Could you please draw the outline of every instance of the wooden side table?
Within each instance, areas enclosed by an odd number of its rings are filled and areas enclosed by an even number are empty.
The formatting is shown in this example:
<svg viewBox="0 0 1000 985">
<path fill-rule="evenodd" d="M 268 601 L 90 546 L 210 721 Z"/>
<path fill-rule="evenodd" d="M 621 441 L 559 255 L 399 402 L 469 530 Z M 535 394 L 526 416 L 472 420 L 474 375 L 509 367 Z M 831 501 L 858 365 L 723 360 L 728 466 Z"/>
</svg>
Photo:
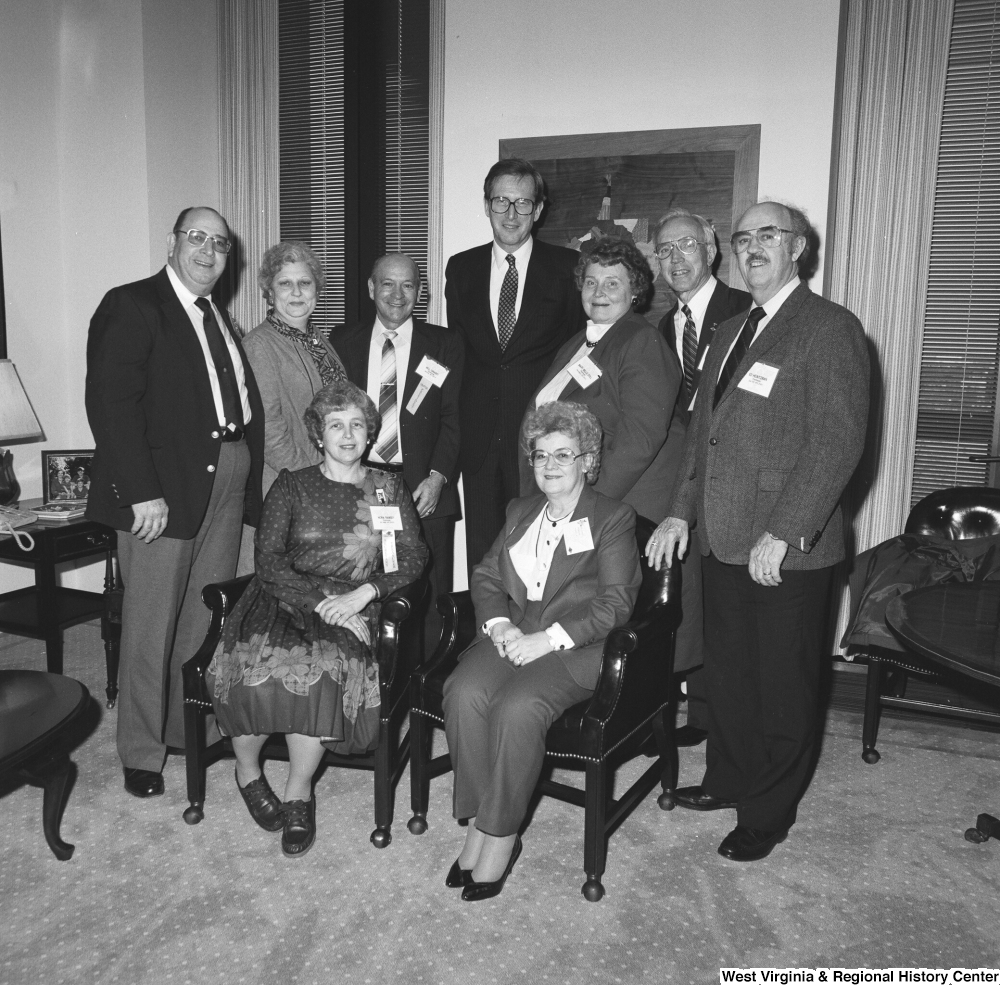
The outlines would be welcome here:
<svg viewBox="0 0 1000 985">
<path fill-rule="evenodd" d="M 36 543 L 32 551 L 22 551 L 12 536 L 0 536 L 0 561 L 32 566 L 35 573 L 35 586 L 0 594 L 0 631 L 46 641 L 47 672 L 61 674 L 63 670 L 63 629 L 101 615 L 106 655 L 108 708 L 114 705 L 117 695 L 120 626 L 113 626 L 108 615 L 108 605 L 117 586 L 113 563 L 113 554 L 117 541 L 115 530 L 84 517 L 72 520 L 40 521 L 18 529 L 30 534 Z M 106 559 L 105 594 L 61 587 L 57 583 L 57 564 L 104 554 Z M 41 499 L 23 501 L 18 508 L 25 510 L 42 505 Z"/>
</svg>

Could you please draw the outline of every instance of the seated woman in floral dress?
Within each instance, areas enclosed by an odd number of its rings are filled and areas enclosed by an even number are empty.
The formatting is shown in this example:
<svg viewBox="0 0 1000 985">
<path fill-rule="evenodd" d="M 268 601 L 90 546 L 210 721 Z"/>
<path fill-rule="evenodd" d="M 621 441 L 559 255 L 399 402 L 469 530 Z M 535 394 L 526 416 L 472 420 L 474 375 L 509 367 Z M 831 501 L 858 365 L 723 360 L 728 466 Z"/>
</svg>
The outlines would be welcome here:
<svg viewBox="0 0 1000 985">
<path fill-rule="evenodd" d="M 255 542 L 256 575 L 231 613 L 207 674 L 220 729 L 231 738 L 236 757 L 236 781 L 253 819 L 269 832 L 283 828 L 282 851 L 292 857 L 306 853 L 315 839 L 315 801 L 311 783 L 326 746 L 343 753 L 364 753 L 376 746 L 379 729 L 379 680 L 372 642 L 377 639 L 380 599 L 420 577 L 429 556 L 411 498 L 400 475 L 368 468 L 360 462 L 379 427 L 379 414 L 370 398 L 359 388 L 343 380 L 319 390 L 305 413 L 306 429 L 323 453 L 323 463 L 291 473 L 283 469 L 268 492 Z M 289 771 L 282 804 L 261 772 L 260 753 L 269 735 L 285 732 L 289 753 Z M 395 561 L 373 519 L 372 508 L 387 507 L 394 526 Z"/>
</svg>

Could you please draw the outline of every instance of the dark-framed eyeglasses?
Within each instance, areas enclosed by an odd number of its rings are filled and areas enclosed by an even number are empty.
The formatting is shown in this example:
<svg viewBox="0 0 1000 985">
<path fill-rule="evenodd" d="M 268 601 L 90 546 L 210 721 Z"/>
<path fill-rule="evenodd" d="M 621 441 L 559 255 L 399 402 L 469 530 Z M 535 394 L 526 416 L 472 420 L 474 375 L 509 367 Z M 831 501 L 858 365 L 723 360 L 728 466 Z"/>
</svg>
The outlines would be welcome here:
<svg viewBox="0 0 1000 985">
<path fill-rule="evenodd" d="M 552 462 L 562 468 L 567 468 L 577 459 L 589 453 L 584 451 L 576 455 L 567 449 L 561 449 L 550 454 L 537 448 L 528 454 L 528 461 L 533 468 L 547 467 Z"/>
<path fill-rule="evenodd" d="M 532 213 L 535 207 L 535 203 L 532 199 L 521 198 L 512 200 L 504 196 L 497 196 L 490 199 L 490 207 L 492 212 L 500 214 L 506 214 L 512 204 L 517 214 L 522 215 L 528 215 Z"/>
<path fill-rule="evenodd" d="M 781 244 L 783 234 L 794 235 L 794 231 L 777 227 L 773 225 L 766 225 L 753 230 L 741 230 L 734 233 L 731 237 L 731 247 L 734 253 L 739 254 L 745 252 L 749 247 L 754 237 L 761 247 L 775 247 Z"/>
<path fill-rule="evenodd" d="M 185 234 L 189 243 L 197 247 L 201 247 L 210 239 L 215 250 L 220 253 L 227 254 L 231 251 L 231 241 L 224 237 L 212 236 L 202 230 L 196 229 L 190 229 L 186 230 L 176 230 L 177 235 Z"/>
<path fill-rule="evenodd" d="M 702 243 L 694 237 L 688 236 L 675 241 L 665 242 L 657 245 L 654 251 L 654 255 L 659 259 L 667 259 L 671 254 L 675 246 L 682 254 L 689 255 L 694 254 Z"/>
</svg>

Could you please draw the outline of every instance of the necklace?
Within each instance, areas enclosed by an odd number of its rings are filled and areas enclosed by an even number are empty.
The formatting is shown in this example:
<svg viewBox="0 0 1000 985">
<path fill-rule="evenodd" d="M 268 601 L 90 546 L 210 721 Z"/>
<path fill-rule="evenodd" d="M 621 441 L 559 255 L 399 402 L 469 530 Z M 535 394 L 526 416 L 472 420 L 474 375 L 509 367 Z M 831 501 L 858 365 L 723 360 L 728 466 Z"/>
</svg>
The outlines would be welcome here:
<svg viewBox="0 0 1000 985">
<path fill-rule="evenodd" d="M 549 510 L 549 504 L 546 504 L 545 511 L 545 517 L 554 526 L 559 522 L 569 516 L 573 510 L 572 508 L 562 516 L 557 518 L 553 518 Z"/>
</svg>

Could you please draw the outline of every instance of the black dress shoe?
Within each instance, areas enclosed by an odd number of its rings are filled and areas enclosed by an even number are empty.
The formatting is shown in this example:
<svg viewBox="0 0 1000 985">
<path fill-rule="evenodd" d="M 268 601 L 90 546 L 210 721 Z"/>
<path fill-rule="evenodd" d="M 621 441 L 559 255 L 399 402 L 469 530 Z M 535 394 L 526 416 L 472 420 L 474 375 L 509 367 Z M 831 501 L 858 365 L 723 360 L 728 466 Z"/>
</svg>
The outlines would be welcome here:
<svg viewBox="0 0 1000 985">
<path fill-rule="evenodd" d="M 458 860 L 455 860 L 446 877 L 445 885 L 449 888 L 463 888 L 472 883 L 472 870 L 461 868 Z"/>
<path fill-rule="evenodd" d="M 787 828 L 776 831 L 766 831 L 738 825 L 726 837 L 718 848 L 718 854 L 735 861 L 754 861 L 766 857 L 776 845 L 784 841 L 787 835 Z"/>
<path fill-rule="evenodd" d="M 461 898 L 465 901 L 477 901 L 494 897 L 501 892 L 508 876 L 521 852 L 522 846 L 520 836 L 517 835 L 505 870 L 500 879 L 489 882 L 476 882 L 472 880 L 470 875 L 470 881 L 463 890 Z"/>
<path fill-rule="evenodd" d="M 260 777 L 241 788 L 237 775 L 236 784 L 252 817 L 257 824 L 266 831 L 273 832 L 282 828 L 284 824 L 284 819 L 281 802 L 270 787 L 266 777 L 261 773 Z"/>
<path fill-rule="evenodd" d="M 162 773 L 144 769 L 123 767 L 125 790 L 134 796 L 144 798 L 161 795 L 165 792 Z"/>
<path fill-rule="evenodd" d="M 709 811 L 734 808 L 737 806 L 736 802 L 731 802 L 713 796 L 704 791 L 701 785 L 678 788 L 674 794 L 674 799 L 677 804 L 686 808 L 701 811 Z"/>
<path fill-rule="evenodd" d="M 676 729 L 674 735 L 677 747 L 691 747 L 696 746 L 705 741 L 707 737 L 707 730 L 691 725 L 685 725 Z"/>
<path fill-rule="evenodd" d="M 297 800 L 284 802 L 282 806 L 283 820 L 282 850 L 285 855 L 291 857 L 299 857 L 305 854 L 313 845 L 316 833 L 315 820 L 315 794 L 308 802 Z"/>
</svg>

